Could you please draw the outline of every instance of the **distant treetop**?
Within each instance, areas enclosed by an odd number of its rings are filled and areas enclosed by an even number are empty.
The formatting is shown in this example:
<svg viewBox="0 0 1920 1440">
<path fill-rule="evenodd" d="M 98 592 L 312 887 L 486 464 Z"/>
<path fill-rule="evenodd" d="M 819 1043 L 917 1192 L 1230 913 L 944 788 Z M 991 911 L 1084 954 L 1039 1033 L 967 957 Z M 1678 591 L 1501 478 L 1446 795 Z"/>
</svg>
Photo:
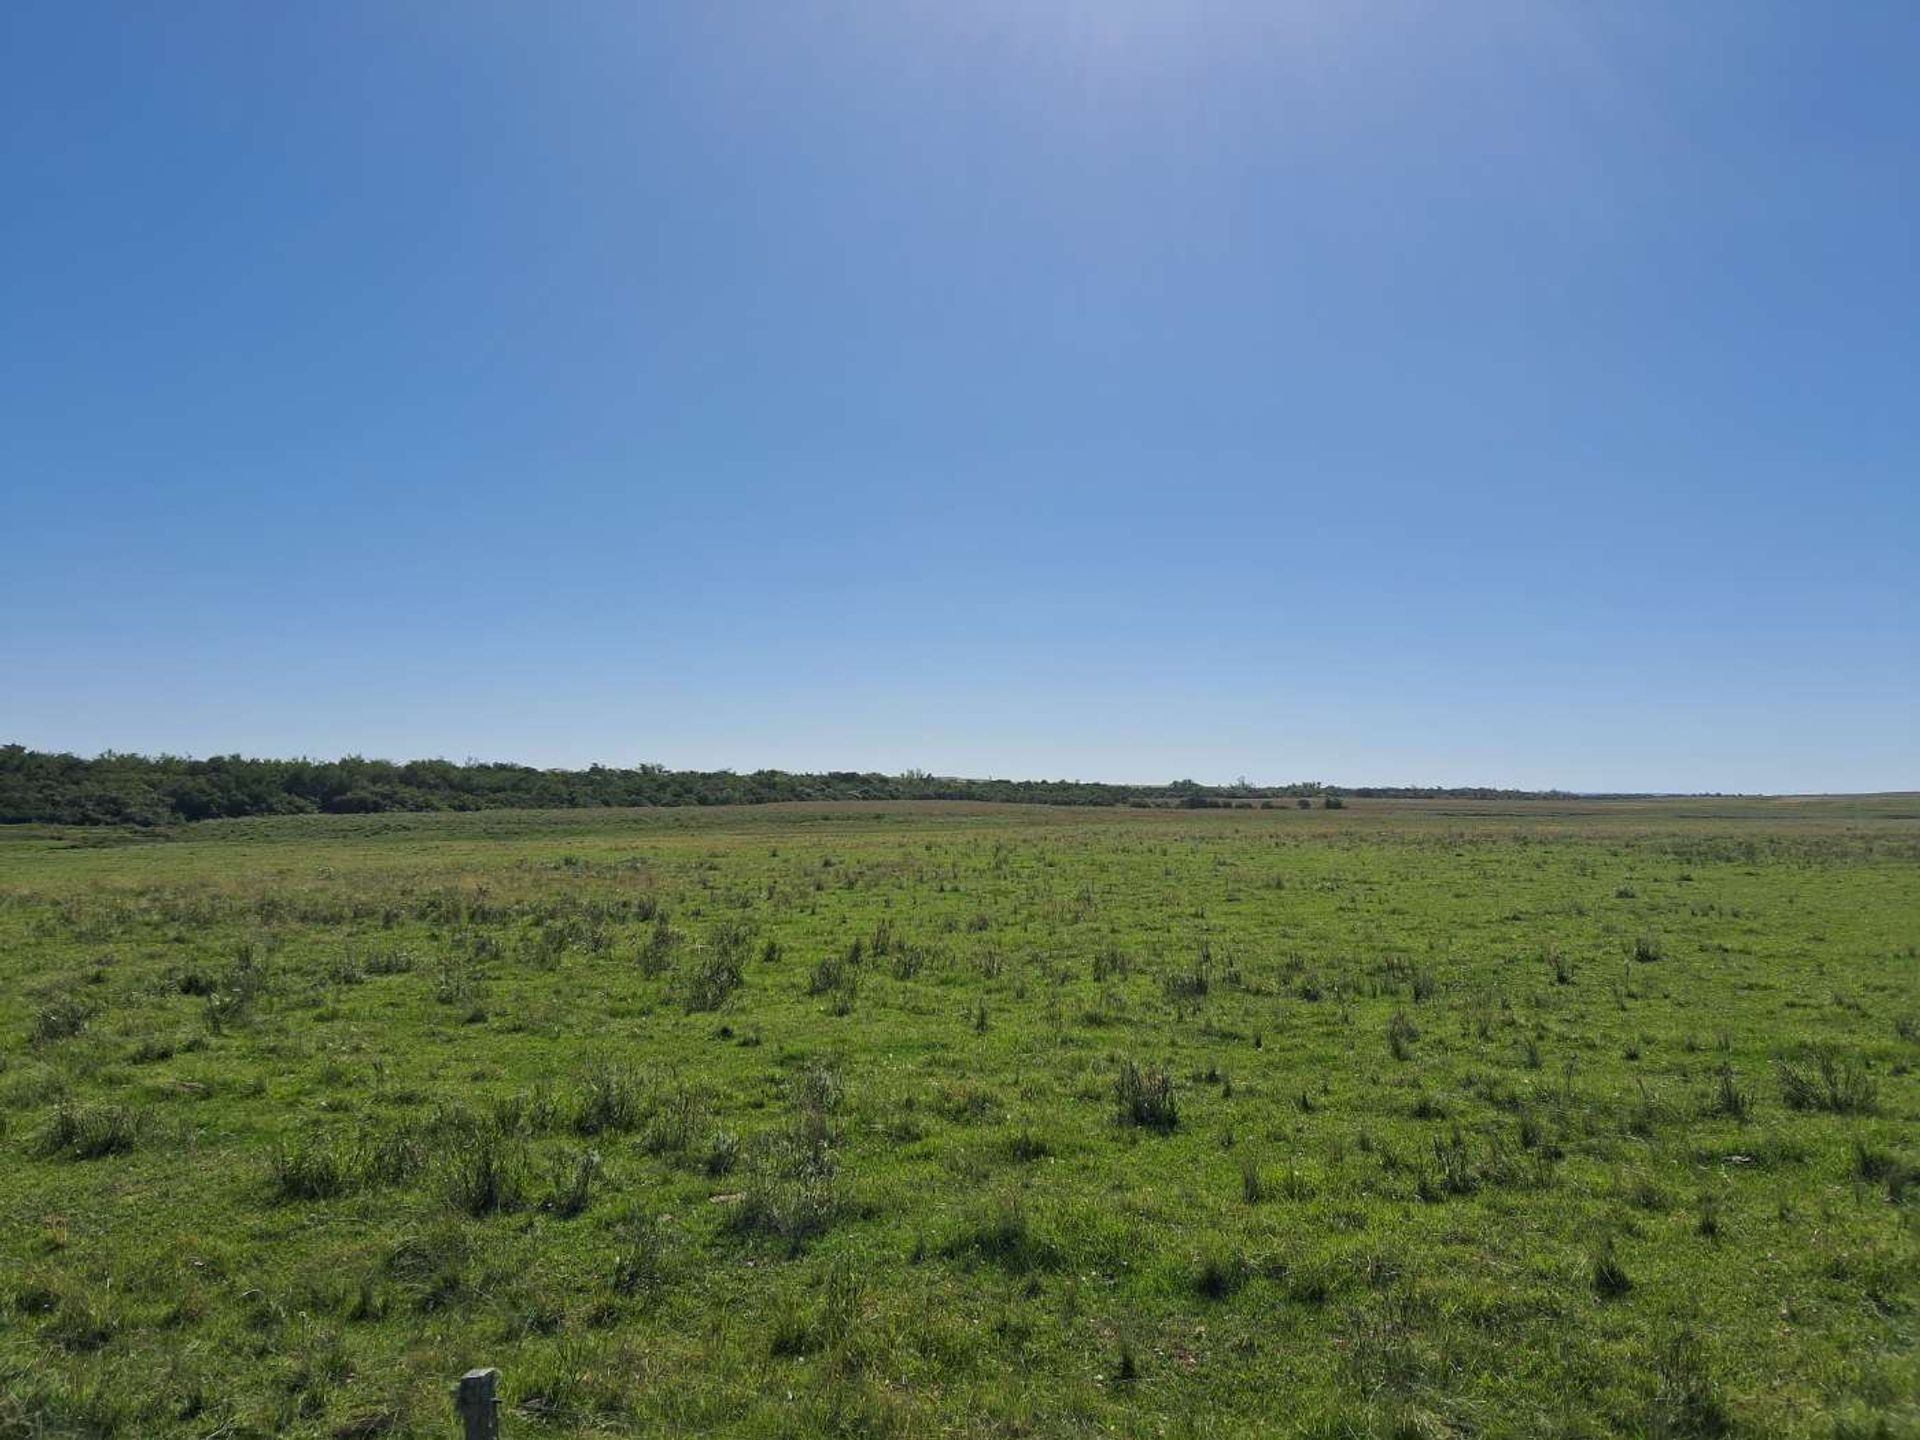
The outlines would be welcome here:
<svg viewBox="0 0 1920 1440">
<path fill-rule="evenodd" d="M 752 804 L 786 801 L 966 800 L 1065 805 L 1210 808 L 1317 797 L 1336 802 L 1340 796 L 1407 798 L 1566 798 L 1566 793 L 1477 788 L 1333 787 L 1315 781 L 1273 786 L 1209 786 L 1187 779 L 1164 785 L 942 777 L 913 769 L 894 776 L 875 772 L 675 771 L 656 764 L 564 770 L 493 762 L 430 760 L 396 762 L 351 756 L 335 760 L 153 757 L 107 752 L 93 758 L 33 750 L 14 743 L 0 748 L 0 823 L 157 825 L 271 814 Z"/>
</svg>

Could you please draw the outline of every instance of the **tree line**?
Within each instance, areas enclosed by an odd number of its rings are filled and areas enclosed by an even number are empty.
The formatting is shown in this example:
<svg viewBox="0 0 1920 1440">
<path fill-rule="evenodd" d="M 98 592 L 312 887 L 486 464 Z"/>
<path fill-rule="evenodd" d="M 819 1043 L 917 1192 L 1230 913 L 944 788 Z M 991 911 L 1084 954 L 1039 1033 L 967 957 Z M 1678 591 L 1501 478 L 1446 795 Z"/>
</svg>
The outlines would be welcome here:
<svg viewBox="0 0 1920 1440">
<path fill-rule="evenodd" d="M 648 764 L 627 768 L 546 769 L 500 762 L 390 761 L 351 756 L 334 760 L 145 756 L 110 752 L 90 758 L 11 745 L 0 747 L 0 823 L 161 826 L 209 819 L 286 814 L 404 811 L 739 805 L 789 801 L 969 800 L 1061 805 L 1211 808 L 1224 806 L 1333 801 L 1342 796 L 1519 798 L 1560 792 L 1329 786 L 1319 783 L 1207 786 L 1187 779 L 1163 785 L 941 777 L 917 771 L 894 775 L 873 772 L 693 771 Z"/>
</svg>

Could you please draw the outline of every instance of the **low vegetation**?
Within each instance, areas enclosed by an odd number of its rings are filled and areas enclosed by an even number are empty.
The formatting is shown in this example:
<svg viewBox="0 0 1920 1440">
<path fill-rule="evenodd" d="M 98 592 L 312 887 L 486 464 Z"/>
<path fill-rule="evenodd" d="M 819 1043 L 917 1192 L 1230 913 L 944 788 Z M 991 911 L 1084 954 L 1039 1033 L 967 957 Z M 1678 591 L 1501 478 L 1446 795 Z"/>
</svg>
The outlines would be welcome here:
<svg viewBox="0 0 1920 1440">
<path fill-rule="evenodd" d="M 504 1434 L 1903 1437 L 1920 1428 L 1920 816 L 1910 804 L 1428 805 L 1347 797 L 1342 807 L 1121 811 L 876 803 L 773 809 L 288 817 L 206 822 L 159 840 L 109 828 L 0 832 L 0 1436 L 367 1437 L 452 1434 L 447 1383 L 475 1363 L 504 1371 Z"/>
</svg>

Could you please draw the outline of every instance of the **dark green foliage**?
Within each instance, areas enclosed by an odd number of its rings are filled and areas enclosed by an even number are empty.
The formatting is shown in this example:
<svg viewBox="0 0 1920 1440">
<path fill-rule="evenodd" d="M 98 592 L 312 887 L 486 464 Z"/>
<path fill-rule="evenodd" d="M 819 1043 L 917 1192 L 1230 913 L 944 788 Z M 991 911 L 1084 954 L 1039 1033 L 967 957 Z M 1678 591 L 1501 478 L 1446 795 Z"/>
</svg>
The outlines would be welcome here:
<svg viewBox="0 0 1920 1440">
<path fill-rule="evenodd" d="M 1724 1228 L 1722 1203 L 1716 1195 L 1708 1194 L 1700 1197 L 1696 1223 L 1696 1232 L 1706 1239 L 1719 1239 Z"/>
<path fill-rule="evenodd" d="M 1018 1162 L 1029 1163 L 1047 1158 L 1053 1153 L 1052 1146 L 1044 1135 L 1029 1127 L 1018 1130 L 1009 1138 L 1007 1147 L 1009 1156 Z"/>
<path fill-rule="evenodd" d="M 233 964 L 204 992 L 203 1007 L 208 1028 L 217 1034 L 229 1027 L 245 1024 L 253 1018 L 256 1007 L 268 990 L 269 978 L 265 961 L 258 947 L 250 941 L 240 946 Z"/>
<path fill-rule="evenodd" d="M 862 942 L 856 940 L 846 953 L 825 955 L 811 970 L 807 988 L 809 994 L 828 997 L 830 1012 L 841 1017 L 852 1013 L 859 991 Z"/>
<path fill-rule="evenodd" d="M 704 806 L 828 800 L 958 800 L 1094 806 L 1138 805 L 1207 808 L 1245 798 L 1298 796 L 1303 807 L 1324 788 L 1313 783 L 1262 787 L 1205 787 L 1186 781 L 1166 786 L 1057 781 L 980 780 L 919 774 L 672 771 L 656 765 L 563 772 L 511 764 L 422 760 L 399 763 L 352 756 L 333 761 L 249 759 L 234 755 L 197 760 L 107 753 L 93 759 L 31 750 L 13 743 L 0 747 L 0 823 L 160 825 L 220 818 L 313 813 L 358 814 L 404 811 Z M 1558 798 L 1560 793 L 1475 788 L 1366 787 L 1346 793 L 1373 798 Z M 1325 809 L 1345 808 L 1341 796 L 1326 795 Z"/>
<path fill-rule="evenodd" d="M 808 993 L 815 996 L 831 994 L 851 986 L 855 980 L 855 969 L 844 955 L 835 953 L 823 956 L 811 970 L 807 985 Z"/>
<path fill-rule="evenodd" d="M 1250 1205 L 1261 1204 L 1267 1198 L 1267 1189 L 1264 1177 L 1258 1164 L 1252 1158 L 1242 1162 L 1241 1175 L 1241 1192 L 1243 1200 Z"/>
<path fill-rule="evenodd" d="M 717 1129 L 712 1136 L 701 1165 L 702 1172 L 710 1178 L 717 1179 L 731 1174 L 737 1166 L 740 1153 L 740 1143 L 737 1137 L 727 1130 Z"/>
<path fill-rule="evenodd" d="M 729 1216 L 729 1227 L 738 1234 L 778 1239 L 794 1252 L 827 1231 L 841 1214 L 845 1203 L 837 1182 L 837 1168 L 830 1147 L 823 1139 L 807 1134 L 803 1126 L 760 1138 L 748 1147 L 745 1188 Z"/>
<path fill-rule="evenodd" d="M 1196 1000 L 1207 995 L 1212 986 L 1212 962 L 1211 947 L 1203 943 L 1196 954 L 1191 968 L 1185 972 L 1168 975 L 1164 983 L 1165 992 L 1171 1000 Z"/>
<path fill-rule="evenodd" d="M 1910 1194 L 1920 1193 L 1920 1164 L 1904 1160 L 1893 1152 L 1872 1145 L 1857 1136 L 1854 1141 L 1853 1174 L 1863 1183 L 1884 1185 L 1889 1200 L 1896 1205 L 1904 1202 Z"/>
</svg>

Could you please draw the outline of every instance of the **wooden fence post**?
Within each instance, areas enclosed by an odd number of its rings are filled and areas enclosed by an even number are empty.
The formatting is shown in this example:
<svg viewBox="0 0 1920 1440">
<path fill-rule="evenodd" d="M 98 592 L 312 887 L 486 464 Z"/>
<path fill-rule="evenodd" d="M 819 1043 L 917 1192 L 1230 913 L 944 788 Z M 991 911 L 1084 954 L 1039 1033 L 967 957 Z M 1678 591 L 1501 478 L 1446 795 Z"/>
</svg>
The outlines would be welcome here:
<svg viewBox="0 0 1920 1440">
<path fill-rule="evenodd" d="M 464 1440 L 499 1440 L 497 1384 L 501 1372 L 491 1367 L 468 1371 L 460 1380 L 455 1390 L 455 1407 L 464 1424 Z"/>
</svg>

